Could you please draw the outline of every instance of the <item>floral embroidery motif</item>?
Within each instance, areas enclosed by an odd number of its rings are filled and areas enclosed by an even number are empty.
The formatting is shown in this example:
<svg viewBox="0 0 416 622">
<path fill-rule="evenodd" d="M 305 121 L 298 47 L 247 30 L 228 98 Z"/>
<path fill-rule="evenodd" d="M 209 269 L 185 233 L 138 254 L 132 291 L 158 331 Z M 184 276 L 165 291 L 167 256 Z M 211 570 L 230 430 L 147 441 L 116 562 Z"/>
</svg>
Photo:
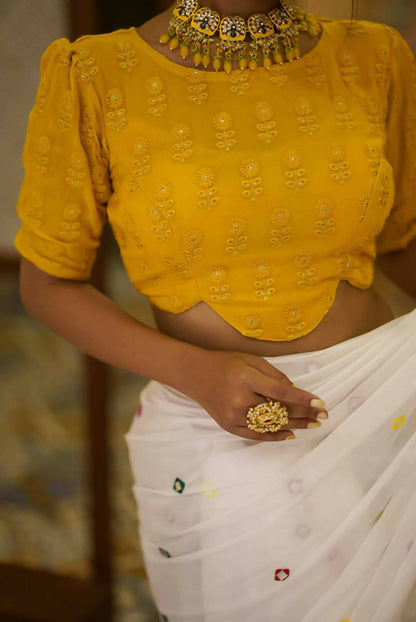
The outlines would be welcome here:
<svg viewBox="0 0 416 622">
<path fill-rule="evenodd" d="M 244 233 L 247 227 L 247 219 L 240 217 L 235 217 L 227 220 L 227 229 L 229 233 L 232 237 L 228 238 L 227 241 L 226 252 L 232 255 L 237 255 L 246 250 L 247 246 L 247 237 Z"/>
<path fill-rule="evenodd" d="M 329 311 L 333 304 L 335 299 L 334 295 L 332 290 L 328 289 L 324 293 L 319 300 L 319 303 L 322 308 L 324 316 Z"/>
<path fill-rule="evenodd" d="M 94 79 L 98 72 L 98 66 L 95 64 L 96 60 L 92 55 L 90 50 L 86 48 L 79 50 L 77 59 L 75 63 L 75 68 L 76 72 L 81 79 L 87 81 Z"/>
<path fill-rule="evenodd" d="M 357 38 L 362 36 L 366 34 L 367 30 L 365 26 L 358 20 L 352 20 L 347 24 L 347 28 L 350 36 L 353 37 Z"/>
<path fill-rule="evenodd" d="M 270 242 L 273 244 L 280 245 L 291 240 L 292 234 L 291 220 L 292 218 L 290 211 L 285 208 L 273 210 L 271 217 L 271 221 L 274 228 L 272 229 Z"/>
<path fill-rule="evenodd" d="M 249 337 L 256 338 L 260 337 L 263 333 L 263 325 L 262 321 L 260 317 L 257 313 L 248 313 L 243 315 L 241 319 L 243 323 L 243 327 L 241 331 L 243 335 Z"/>
<path fill-rule="evenodd" d="M 274 278 L 271 277 L 272 268 L 270 262 L 263 260 L 259 260 L 252 265 L 252 271 L 255 277 L 254 286 L 256 295 L 265 302 L 269 301 L 270 299 L 276 292 L 274 285 Z"/>
<path fill-rule="evenodd" d="M 323 67 L 322 60 L 320 54 L 316 53 L 312 53 L 307 56 L 307 62 L 305 68 L 306 73 L 309 81 L 317 86 L 321 86 L 325 82 L 326 78 L 325 72 Z"/>
<path fill-rule="evenodd" d="M 273 64 L 268 73 L 271 84 L 277 84 L 277 86 L 282 87 L 286 86 L 288 82 L 288 77 L 286 73 L 286 68 L 283 66 L 277 64 Z"/>
<path fill-rule="evenodd" d="M 126 230 L 130 233 L 134 240 L 136 246 L 139 250 L 143 250 L 144 245 L 141 239 L 137 233 L 135 223 L 131 215 L 127 213 L 125 221 Z M 148 271 L 148 266 L 142 265 L 142 269 L 146 272 Z"/>
<path fill-rule="evenodd" d="M 231 115 L 227 112 L 222 112 L 215 115 L 213 119 L 213 123 L 214 127 L 217 131 L 215 135 L 218 140 L 216 144 L 218 148 L 222 150 L 229 151 L 237 143 L 234 137 L 235 133 L 232 129 L 232 119 Z"/>
<path fill-rule="evenodd" d="M 31 197 L 31 205 L 25 211 L 25 220 L 28 226 L 34 229 L 42 225 L 44 216 L 43 210 L 41 209 L 44 202 L 43 196 L 35 192 Z"/>
<path fill-rule="evenodd" d="M 237 71 L 232 71 L 229 75 L 229 80 L 231 84 L 230 89 L 231 92 L 240 95 L 244 94 L 250 87 L 249 75 L 247 71 L 235 70 Z"/>
<path fill-rule="evenodd" d="M 148 111 L 151 116 L 158 117 L 164 114 L 167 109 L 167 105 L 166 101 L 167 97 L 164 91 L 165 86 L 163 81 L 158 77 L 156 76 L 151 78 L 147 81 L 145 86 L 147 91 L 150 96 L 147 100 L 149 106 Z"/>
<path fill-rule="evenodd" d="M 345 52 L 339 56 L 339 60 L 340 70 L 344 82 L 354 90 L 356 86 L 359 76 L 359 69 L 356 60 L 354 56 L 351 52 Z"/>
<path fill-rule="evenodd" d="M 57 123 L 59 128 L 63 131 L 70 129 L 72 127 L 73 121 L 74 95 L 70 91 L 66 91 L 63 95 L 62 102 Z"/>
<path fill-rule="evenodd" d="M 59 244 L 52 242 L 41 240 L 29 230 L 25 230 L 23 235 L 27 243 L 45 260 L 55 267 L 59 267 L 59 261 L 58 261 L 61 250 L 62 250 Z"/>
<path fill-rule="evenodd" d="M 166 182 L 155 187 L 154 194 L 156 201 L 154 206 L 150 208 L 148 213 L 149 217 L 153 223 L 152 229 L 159 241 L 166 241 L 172 236 L 172 230 L 169 226 L 169 221 L 175 216 L 174 203 L 172 197 L 172 187 L 170 183 Z"/>
<path fill-rule="evenodd" d="M 174 296 L 169 297 L 173 307 L 178 311 L 180 311 L 184 309 L 184 302 L 182 298 L 182 297 L 174 295 Z"/>
<path fill-rule="evenodd" d="M 71 156 L 70 160 L 72 165 L 66 169 L 66 175 L 65 180 L 74 190 L 78 190 L 83 188 L 86 175 L 84 162 L 81 153 L 74 152 Z"/>
<path fill-rule="evenodd" d="M 46 173 L 49 162 L 49 153 L 51 149 L 52 141 L 48 136 L 43 135 L 39 137 L 38 142 L 38 152 L 33 154 L 33 168 L 34 174 L 38 176 L 42 175 Z"/>
<path fill-rule="evenodd" d="M 165 256 L 162 261 L 174 275 L 177 279 L 188 278 L 189 276 L 189 271 L 185 264 L 178 258 L 174 256 Z M 183 301 L 179 298 L 175 297 L 178 305 Z"/>
<path fill-rule="evenodd" d="M 106 104 L 109 109 L 107 112 L 107 120 L 109 128 L 114 131 L 120 131 L 127 123 L 126 108 L 123 106 L 125 102 L 125 98 L 121 90 L 117 88 L 114 88 L 107 91 L 105 98 Z"/>
<path fill-rule="evenodd" d="M 333 107 L 335 111 L 338 122 L 339 127 L 345 131 L 349 131 L 356 128 L 356 124 L 353 115 L 349 112 L 349 107 L 344 97 L 340 96 L 334 98 L 333 103 Z"/>
<path fill-rule="evenodd" d="M 275 572 L 275 580 L 278 581 L 285 581 L 290 575 L 290 570 L 288 569 L 277 569 Z"/>
<path fill-rule="evenodd" d="M 315 214 L 316 218 L 315 223 L 315 234 L 319 236 L 327 235 L 332 234 L 335 230 L 335 220 L 334 216 L 335 210 L 335 204 L 330 200 L 324 198 L 320 199 L 315 207 Z"/>
<path fill-rule="evenodd" d="M 366 193 L 364 193 L 359 197 L 358 202 L 358 219 L 359 223 L 363 222 L 366 216 L 370 199 L 370 194 Z"/>
<path fill-rule="evenodd" d="M 204 209 L 210 209 L 216 205 L 219 200 L 218 193 L 218 189 L 215 185 L 216 181 L 216 175 L 213 169 L 208 167 L 203 167 L 197 172 L 196 179 L 202 190 L 198 190 L 197 194 L 200 199 L 198 202 L 199 206 Z"/>
<path fill-rule="evenodd" d="M 191 131 L 189 126 L 185 123 L 178 123 L 173 129 L 171 134 L 172 140 L 173 156 L 172 154 L 173 159 L 179 162 L 185 162 L 192 154 L 192 148 Z"/>
<path fill-rule="evenodd" d="M 255 114 L 256 118 L 260 121 L 256 126 L 259 131 L 258 137 L 260 141 L 270 143 L 277 134 L 276 123 L 273 119 L 274 114 L 272 106 L 268 102 L 264 101 L 257 102 L 255 109 Z"/>
<path fill-rule="evenodd" d="M 201 494 L 205 496 L 206 498 L 211 499 L 218 493 L 218 490 L 214 487 L 214 483 L 211 481 L 205 481 L 201 483 L 202 491 L 201 489 Z"/>
<path fill-rule="evenodd" d="M 304 315 L 303 310 L 301 306 L 297 304 L 293 304 L 286 307 L 284 311 L 284 314 L 287 325 L 286 326 L 286 330 L 288 334 L 288 340 L 292 340 L 300 336 L 304 330 L 306 325 L 304 321 Z M 292 489 L 291 492 L 295 492 Z"/>
<path fill-rule="evenodd" d="M 371 97 L 366 99 L 364 103 L 368 118 L 369 123 L 372 130 L 376 133 L 383 134 L 384 132 L 384 125 L 379 105 L 379 101 L 375 98 Z"/>
<path fill-rule="evenodd" d="M 94 195 L 98 202 L 102 203 L 106 202 L 110 193 L 110 186 L 108 178 L 108 169 L 104 166 L 97 164 L 92 168 L 91 173 L 91 178 L 93 190 Z"/>
<path fill-rule="evenodd" d="M 401 417 L 396 418 L 393 424 L 393 429 L 396 430 L 400 428 L 404 425 L 406 417 L 406 415 L 399 416 Z"/>
<path fill-rule="evenodd" d="M 292 494 L 297 494 L 302 493 L 304 489 L 302 480 L 300 479 L 293 479 L 289 482 L 288 486 L 289 492 Z"/>
<path fill-rule="evenodd" d="M 66 43 L 64 43 L 60 48 L 58 59 L 59 64 L 65 69 L 69 67 L 71 60 L 72 56 L 72 52 L 70 44 Z"/>
<path fill-rule="evenodd" d="M 260 171 L 260 166 L 258 162 L 250 158 L 241 161 L 240 170 L 243 179 L 241 183 L 243 188 L 242 193 L 244 197 L 253 200 L 257 199 L 263 191 L 262 185 L 262 178 L 258 175 Z"/>
<path fill-rule="evenodd" d="M 127 72 L 131 72 L 135 68 L 137 64 L 137 55 L 136 51 L 125 43 L 124 42 L 120 42 L 117 47 L 117 56 L 119 59 L 119 64 L 121 69 Z"/>
<path fill-rule="evenodd" d="M 284 173 L 287 179 L 286 184 L 290 189 L 301 190 L 307 182 L 306 171 L 303 167 L 303 155 L 296 149 L 291 149 L 284 155 L 284 162 L 288 170 Z"/>
<path fill-rule="evenodd" d="M 218 265 L 216 266 L 212 266 L 209 270 L 209 279 L 212 284 L 209 288 L 211 292 L 211 299 L 215 302 L 224 302 L 230 298 L 230 286 L 228 282 L 228 271 L 226 267 L 222 265 Z"/>
<path fill-rule="evenodd" d="M 294 104 L 295 109 L 298 114 L 297 121 L 299 129 L 302 133 L 312 136 L 315 134 L 319 127 L 316 121 L 316 115 L 313 114 L 311 106 L 308 100 L 304 98 L 298 98 Z"/>
<path fill-rule="evenodd" d="M 329 164 L 330 176 L 333 181 L 337 182 L 342 184 L 349 180 L 351 176 L 351 172 L 348 170 L 350 166 L 349 162 L 347 162 L 345 158 L 345 154 L 344 150 L 340 147 L 336 145 L 330 145 L 327 150 L 327 155 L 330 163 Z"/>
<path fill-rule="evenodd" d="M 174 482 L 173 489 L 180 494 L 182 494 L 185 487 L 185 483 L 179 478 L 177 477 Z"/>
<path fill-rule="evenodd" d="M 311 265 L 312 257 L 311 255 L 306 253 L 300 252 L 295 256 L 294 261 L 294 265 L 299 269 L 300 269 L 297 273 L 298 279 L 299 279 L 297 283 L 300 287 L 305 288 L 313 287 L 318 282 L 317 276 L 317 272 L 316 267 Z"/>
<path fill-rule="evenodd" d="M 188 85 L 189 101 L 197 105 L 200 105 L 205 102 L 208 96 L 206 79 L 202 72 L 195 70 L 191 75 L 189 79 L 190 84 Z"/>
<path fill-rule="evenodd" d="M 134 192 L 138 190 L 140 186 L 140 180 L 142 176 L 149 172 L 150 166 L 149 140 L 141 135 L 136 137 L 131 149 L 133 157 L 132 163 L 134 168 L 133 174 L 133 178 L 130 179 L 130 192 Z"/>
<path fill-rule="evenodd" d="M 376 146 L 372 145 L 367 145 L 366 148 L 367 156 L 369 160 L 371 173 L 376 176 L 378 173 L 380 165 L 381 155 L 380 148 Z"/>
<path fill-rule="evenodd" d="M 201 244 L 204 237 L 202 231 L 195 229 L 187 231 L 184 235 L 183 242 L 183 253 L 185 257 L 188 261 L 197 261 L 201 259 Z"/>
<path fill-rule="evenodd" d="M 335 258 L 337 259 L 338 269 L 338 274 L 345 274 L 351 270 L 353 266 L 351 257 L 345 249 L 341 249 L 335 253 Z"/>
<path fill-rule="evenodd" d="M 90 145 L 94 145 L 94 135 L 95 117 L 94 113 L 90 110 L 84 110 L 80 116 L 79 128 L 80 138 L 83 146 Z"/>
<path fill-rule="evenodd" d="M 389 75 L 389 70 L 391 58 L 391 52 L 389 46 L 382 44 L 376 47 L 376 54 L 378 62 L 376 64 L 376 79 L 379 84 L 383 85 L 387 83 Z"/>
<path fill-rule="evenodd" d="M 382 174 L 380 177 L 381 186 L 378 195 L 378 204 L 380 209 L 385 210 L 389 202 L 390 193 L 389 192 L 388 177 L 386 174 Z"/>
<path fill-rule="evenodd" d="M 77 220 L 81 212 L 81 208 L 76 204 L 69 204 L 64 207 L 63 213 L 63 218 L 60 224 L 60 236 L 64 241 L 70 242 L 80 237 L 80 222 L 81 221 Z"/>
<path fill-rule="evenodd" d="M 33 113 L 36 117 L 42 117 L 44 114 L 47 97 L 50 91 L 51 82 L 48 77 L 43 77 L 40 82 L 38 90 L 36 97 Z"/>
<path fill-rule="evenodd" d="M 299 538 L 305 539 L 309 536 L 312 530 L 310 526 L 306 524 L 302 523 L 297 526 L 295 532 L 296 536 L 301 537 Z"/>
</svg>

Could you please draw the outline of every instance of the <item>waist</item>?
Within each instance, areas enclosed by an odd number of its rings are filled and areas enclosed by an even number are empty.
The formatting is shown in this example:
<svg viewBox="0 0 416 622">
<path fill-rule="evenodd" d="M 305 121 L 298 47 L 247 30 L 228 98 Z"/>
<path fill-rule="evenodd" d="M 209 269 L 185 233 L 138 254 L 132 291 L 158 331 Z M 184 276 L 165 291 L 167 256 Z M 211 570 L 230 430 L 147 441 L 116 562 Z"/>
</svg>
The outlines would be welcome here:
<svg viewBox="0 0 416 622">
<path fill-rule="evenodd" d="M 172 337 L 207 349 L 218 350 L 229 350 L 249 353 L 267 357 L 320 350 L 368 332 L 392 320 L 394 315 L 387 303 L 372 287 L 362 290 L 352 286 L 346 281 L 341 281 L 338 286 L 333 304 L 321 321 L 310 333 L 290 341 L 276 341 L 262 340 L 243 335 L 227 322 L 205 302 L 200 302 L 191 308 L 179 314 L 175 314 L 153 307 L 153 313 L 156 324 L 160 331 Z"/>
</svg>

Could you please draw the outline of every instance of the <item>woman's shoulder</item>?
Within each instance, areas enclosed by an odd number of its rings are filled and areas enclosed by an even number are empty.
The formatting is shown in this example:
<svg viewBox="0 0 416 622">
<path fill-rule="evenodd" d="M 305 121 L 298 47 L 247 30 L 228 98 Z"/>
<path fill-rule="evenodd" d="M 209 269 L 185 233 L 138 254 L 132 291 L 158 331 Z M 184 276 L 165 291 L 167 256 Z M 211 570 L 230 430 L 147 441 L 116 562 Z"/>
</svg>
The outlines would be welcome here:
<svg viewBox="0 0 416 622">
<path fill-rule="evenodd" d="M 395 37 L 400 36 L 398 32 L 395 28 L 384 23 L 361 19 L 334 19 L 324 17 L 320 19 L 324 29 L 334 38 L 338 38 L 342 41 L 350 40 L 358 47 L 365 47 L 372 44 L 391 44 Z"/>
<path fill-rule="evenodd" d="M 66 66 L 73 60 L 79 61 L 79 58 L 95 56 L 105 57 L 124 50 L 131 49 L 134 47 L 134 41 L 137 36 L 137 32 L 134 27 L 117 29 L 107 33 L 91 34 L 86 34 L 72 40 L 68 36 L 63 36 L 56 39 L 52 40 L 44 51 L 42 55 L 41 63 L 46 64 L 51 63 Z"/>
</svg>

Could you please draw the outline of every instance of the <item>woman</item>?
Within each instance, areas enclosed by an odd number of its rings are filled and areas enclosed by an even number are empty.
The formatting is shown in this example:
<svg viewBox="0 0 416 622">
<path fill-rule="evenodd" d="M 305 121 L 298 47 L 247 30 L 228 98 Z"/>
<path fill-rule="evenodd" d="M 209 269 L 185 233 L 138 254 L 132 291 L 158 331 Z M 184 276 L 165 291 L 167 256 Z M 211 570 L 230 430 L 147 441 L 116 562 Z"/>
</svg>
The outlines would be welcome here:
<svg viewBox="0 0 416 622">
<path fill-rule="evenodd" d="M 415 111 L 415 65 L 408 46 L 394 29 L 380 24 L 319 19 L 287 5 L 266 0 L 207 0 L 201 9 L 193 0 L 184 0 L 141 27 L 53 42 L 42 56 L 40 88 L 30 118 L 24 153 L 26 172 L 17 208 L 23 223 L 14 243 L 22 255 L 21 292 L 26 309 L 55 331 L 98 359 L 150 378 L 127 436 L 140 522 L 140 536 L 152 591 L 162 620 L 181 621 L 394 622 L 401 620 L 416 577 L 415 427 L 416 311 L 396 318 L 372 286 L 376 247 L 384 269 L 410 294 L 415 296 L 416 230 L 414 127 Z M 107 215 L 132 283 L 150 299 L 158 331 L 144 326 L 87 283 Z"/>
</svg>

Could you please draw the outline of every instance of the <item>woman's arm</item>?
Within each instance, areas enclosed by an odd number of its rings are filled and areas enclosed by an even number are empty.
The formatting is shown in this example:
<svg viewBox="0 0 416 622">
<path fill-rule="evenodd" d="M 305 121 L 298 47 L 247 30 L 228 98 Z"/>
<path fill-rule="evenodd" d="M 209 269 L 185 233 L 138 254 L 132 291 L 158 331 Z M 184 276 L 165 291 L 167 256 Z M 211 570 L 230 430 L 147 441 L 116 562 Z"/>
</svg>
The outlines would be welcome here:
<svg viewBox="0 0 416 622">
<path fill-rule="evenodd" d="M 383 272 L 409 295 L 416 299 L 416 238 L 409 243 L 406 249 L 383 254 L 378 256 L 376 262 L 378 266 Z"/>
<path fill-rule="evenodd" d="M 139 375 L 159 381 L 176 389 L 200 403 L 222 428 L 245 438 L 259 440 L 259 435 L 248 430 L 245 423 L 245 414 L 248 408 L 263 401 L 265 396 L 293 404 L 290 417 L 299 417 L 291 423 L 290 428 L 305 427 L 322 408 L 311 407 L 311 401 L 318 396 L 292 386 L 290 380 L 261 357 L 237 353 L 207 350 L 169 337 L 146 326 L 125 312 L 107 297 L 88 283 L 57 278 L 47 274 L 26 259 L 22 259 L 20 275 L 20 288 L 22 301 L 26 309 L 40 321 L 84 352 L 104 362 Z M 261 440 L 282 440 L 291 434 L 286 427 L 284 432 L 263 434 Z"/>
</svg>

